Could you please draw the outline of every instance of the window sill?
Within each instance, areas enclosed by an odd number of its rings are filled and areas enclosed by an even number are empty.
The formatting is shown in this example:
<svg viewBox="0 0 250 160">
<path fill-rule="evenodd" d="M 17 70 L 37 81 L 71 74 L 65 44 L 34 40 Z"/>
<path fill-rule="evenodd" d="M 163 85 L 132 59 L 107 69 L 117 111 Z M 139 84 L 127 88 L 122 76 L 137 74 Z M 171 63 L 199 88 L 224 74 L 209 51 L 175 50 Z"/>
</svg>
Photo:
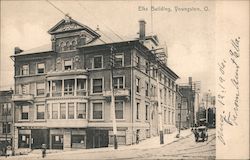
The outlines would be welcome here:
<svg viewBox="0 0 250 160">
<path fill-rule="evenodd" d="M 43 119 L 36 119 L 33 121 L 38 122 L 45 122 L 47 120 Z"/>
<path fill-rule="evenodd" d="M 88 121 L 100 122 L 104 122 L 104 119 L 91 119 Z"/>
<path fill-rule="evenodd" d="M 31 120 L 27 119 L 28 120 L 24 119 L 21 119 L 17 121 L 20 122 L 29 122 Z"/>
</svg>

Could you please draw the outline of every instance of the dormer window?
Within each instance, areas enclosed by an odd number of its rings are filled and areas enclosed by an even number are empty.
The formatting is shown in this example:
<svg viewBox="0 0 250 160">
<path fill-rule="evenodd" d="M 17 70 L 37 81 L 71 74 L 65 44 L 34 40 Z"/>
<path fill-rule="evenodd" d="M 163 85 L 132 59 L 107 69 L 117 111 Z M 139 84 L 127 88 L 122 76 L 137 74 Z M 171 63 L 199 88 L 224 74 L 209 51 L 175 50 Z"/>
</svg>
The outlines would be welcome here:
<svg viewBox="0 0 250 160">
<path fill-rule="evenodd" d="M 71 70 L 72 68 L 72 60 L 64 60 L 64 70 Z"/>
</svg>

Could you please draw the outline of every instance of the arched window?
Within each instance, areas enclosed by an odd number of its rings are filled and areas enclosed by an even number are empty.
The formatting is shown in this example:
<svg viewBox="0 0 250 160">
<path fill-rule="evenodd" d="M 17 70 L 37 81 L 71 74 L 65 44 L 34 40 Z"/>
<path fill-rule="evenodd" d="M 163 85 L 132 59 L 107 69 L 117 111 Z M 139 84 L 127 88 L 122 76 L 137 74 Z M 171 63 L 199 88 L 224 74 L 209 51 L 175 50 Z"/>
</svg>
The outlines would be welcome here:
<svg viewBox="0 0 250 160">
<path fill-rule="evenodd" d="M 67 51 L 70 50 L 70 43 L 71 42 L 67 41 L 65 47 L 64 46 L 65 50 L 63 51 Z"/>
<path fill-rule="evenodd" d="M 60 46 L 60 51 L 64 51 L 64 42 L 61 42 L 59 48 Z"/>
<path fill-rule="evenodd" d="M 75 50 L 76 48 L 77 43 L 76 42 L 74 39 L 72 42 L 71 48 L 70 46 L 71 50 Z"/>
</svg>

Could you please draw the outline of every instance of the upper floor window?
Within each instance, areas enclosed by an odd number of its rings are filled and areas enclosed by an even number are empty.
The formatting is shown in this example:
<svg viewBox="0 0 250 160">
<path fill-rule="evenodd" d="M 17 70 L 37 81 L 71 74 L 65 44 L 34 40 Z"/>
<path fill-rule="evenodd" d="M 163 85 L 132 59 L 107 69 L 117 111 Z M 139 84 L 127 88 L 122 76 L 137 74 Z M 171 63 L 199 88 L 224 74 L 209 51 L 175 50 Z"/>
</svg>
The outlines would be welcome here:
<svg viewBox="0 0 250 160">
<path fill-rule="evenodd" d="M 29 106 L 28 105 L 25 105 L 21 106 L 21 119 L 24 120 L 28 120 L 29 118 Z"/>
<path fill-rule="evenodd" d="M 52 106 L 52 119 L 58 119 L 58 104 L 57 103 L 53 103 Z"/>
<path fill-rule="evenodd" d="M 145 120 L 149 120 L 149 105 L 147 103 L 145 106 Z"/>
<path fill-rule="evenodd" d="M 103 119 L 103 104 L 100 102 L 96 103 L 96 102 L 92 104 L 92 108 L 93 106 L 92 111 L 93 111 L 92 116 L 93 119 Z"/>
<path fill-rule="evenodd" d="M 11 103 L 3 103 L 5 104 L 1 104 L 2 111 L 2 115 L 4 115 L 2 116 L 11 115 Z"/>
<path fill-rule="evenodd" d="M 140 67 L 140 58 L 141 57 L 137 56 L 135 58 L 136 67 Z"/>
<path fill-rule="evenodd" d="M 145 65 L 146 63 L 145 73 L 148 74 L 150 70 L 150 66 L 148 61 L 146 61 Z"/>
<path fill-rule="evenodd" d="M 74 89 L 75 81 L 72 79 L 68 80 L 65 80 L 64 83 L 64 95 L 73 95 L 74 91 Z"/>
<path fill-rule="evenodd" d="M 37 115 L 37 119 L 45 119 L 45 105 L 44 104 L 40 104 L 38 105 L 37 106 L 37 113 L 36 111 Z"/>
<path fill-rule="evenodd" d="M 68 119 L 74 119 L 74 112 L 75 114 L 74 109 L 74 103 L 68 103 Z"/>
<path fill-rule="evenodd" d="M 45 64 L 43 63 L 38 63 L 37 66 L 37 74 L 40 74 L 45 73 Z"/>
<path fill-rule="evenodd" d="M 104 67 L 103 66 L 103 60 L 102 56 L 95 56 L 93 59 L 93 68 L 95 69 Z"/>
<path fill-rule="evenodd" d="M 60 119 L 66 119 L 66 103 L 60 103 Z"/>
<path fill-rule="evenodd" d="M 19 74 L 24 75 L 29 75 L 29 65 L 27 64 L 23 65 L 21 67 L 21 73 Z"/>
<path fill-rule="evenodd" d="M 71 43 L 70 48 L 70 50 L 76 50 L 76 47 L 77 43 L 74 39 Z"/>
<path fill-rule="evenodd" d="M 7 134 L 5 133 L 10 133 L 11 131 L 11 124 L 9 123 L 3 123 L 2 126 L 2 133 Z"/>
<path fill-rule="evenodd" d="M 125 88 L 124 87 L 124 82 L 123 77 L 114 77 L 113 81 L 114 83 L 114 88 L 119 89 Z"/>
<path fill-rule="evenodd" d="M 120 67 L 124 66 L 124 55 L 122 54 L 118 54 L 116 55 L 115 56 L 115 67 Z"/>
<path fill-rule="evenodd" d="M 29 84 L 22 84 L 21 87 L 21 94 L 29 94 Z"/>
<path fill-rule="evenodd" d="M 71 70 L 72 68 L 72 60 L 64 60 L 64 70 Z"/>
<path fill-rule="evenodd" d="M 43 83 L 37 83 L 36 86 L 36 95 L 39 96 L 43 96 L 45 93 L 45 83 L 41 82 Z"/>
<path fill-rule="evenodd" d="M 102 93 L 103 86 L 102 82 L 103 84 L 103 80 L 101 78 L 99 79 L 93 79 L 92 83 L 93 85 L 92 92 L 95 93 Z"/>
<path fill-rule="evenodd" d="M 139 117 L 140 111 L 139 113 L 140 109 L 140 103 L 137 103 L 136 108 L 136 119 L 139 120 L 140 116 Z"/>
<path fill-rule="evenodd" d="M 123 119 L 124 118 L 123 115 L 124 110 L 123 109 L 123 101 L 116 101 L 115 104 L 115 113 L 116 119 Z"/>
<path fill-rule="evenodd" d="M 86 119 L 86 103 L 77 103 L 77 118 L 80 119 Z"/>
<path fill-rule="evenodd" d="M 149 96 L 149 85 L 146 81 L 145 85 L 146 89 L 145 87 L 145 95 L 148 96 Z"/>
<path fill-rule="evenodd" d="M 139 93 L 140 91 L 140 79 L 138 78 L 136 78 L 136 92 Z"/>
</svg>

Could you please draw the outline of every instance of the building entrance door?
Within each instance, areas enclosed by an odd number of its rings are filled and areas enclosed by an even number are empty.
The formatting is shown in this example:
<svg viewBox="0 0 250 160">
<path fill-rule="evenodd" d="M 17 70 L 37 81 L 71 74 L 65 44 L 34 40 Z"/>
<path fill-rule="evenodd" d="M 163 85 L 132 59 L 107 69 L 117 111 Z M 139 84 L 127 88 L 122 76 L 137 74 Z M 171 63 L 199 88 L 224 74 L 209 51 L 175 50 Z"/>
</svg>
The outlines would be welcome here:
<svg viewBox="0 0 250 160">
<path fill-rule="evenodd" d="M 108 130 L 104 130 L 92 129 L 88 129 L 87 131 L 87 135 L 86 148 L 95 148 L 108 147 L 109 141 L 109 139 Z"/>
<path fill-rule="evenodd" d="M 31 148 L 34 149 L 40 149 L 42 148 L 42 144 L 46 144 L 48 148 L 49 136 L 49 130 L 47 129 L 32 129 L 31 132 Z"/>
</svg>

